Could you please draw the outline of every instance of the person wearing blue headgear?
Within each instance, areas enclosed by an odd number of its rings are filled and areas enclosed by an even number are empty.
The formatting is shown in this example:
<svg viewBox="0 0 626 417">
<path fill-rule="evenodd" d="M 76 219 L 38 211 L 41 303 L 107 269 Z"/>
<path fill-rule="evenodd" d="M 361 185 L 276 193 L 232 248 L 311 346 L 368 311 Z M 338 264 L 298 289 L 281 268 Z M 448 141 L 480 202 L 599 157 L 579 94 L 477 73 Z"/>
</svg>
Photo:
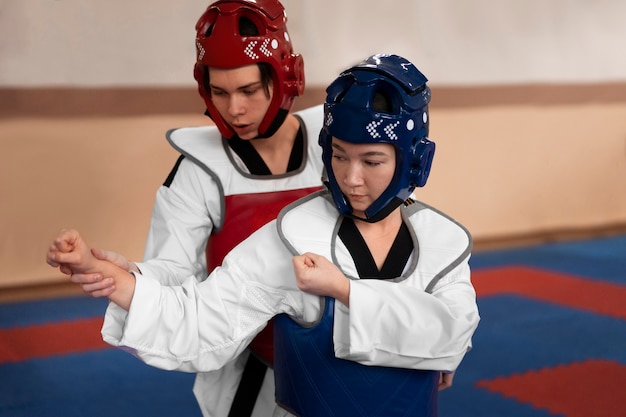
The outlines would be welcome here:
<svg viewBox="0 0 626 417">
<path fill-rule="evenodd" d="M 437 416 L 437 390 L 446 386 L 471 345 L 471 338 L 480 320 L 468 262 L 471 251 L 471 236 L 465 228 L 448 216 L 412 197 L 415 188 L 426 185 L 436 145 L 428 139 L 430 90 L 426 78 L 410 61 L 396 55 L 375 55 L 345 71 L 327 88 L 323 127 L 319 138 L 326 175 L 326 189 L 303 198 L 284 208 L 276 220 L 263 227 L 232 250 L 203 283 L 190 277 L 181 287 L 164 287 L 148 275 L 132 274 L 94 257 L 76 230 L 63 230 L 49 249 L 47 261 L 54 266 L 63 265 L 86 272 L 99 272 L 115 281 L 115 291 L 108 297 L 128 313 L 106 318 L 102 332 L 106 342 L 126 348 L 146 363 L 161 368 L 194 372 L 218 369 L 238 356 L 271 319 L 276 316 L 274 369 L 277 406 L 273 416 Z"/>
</svg>

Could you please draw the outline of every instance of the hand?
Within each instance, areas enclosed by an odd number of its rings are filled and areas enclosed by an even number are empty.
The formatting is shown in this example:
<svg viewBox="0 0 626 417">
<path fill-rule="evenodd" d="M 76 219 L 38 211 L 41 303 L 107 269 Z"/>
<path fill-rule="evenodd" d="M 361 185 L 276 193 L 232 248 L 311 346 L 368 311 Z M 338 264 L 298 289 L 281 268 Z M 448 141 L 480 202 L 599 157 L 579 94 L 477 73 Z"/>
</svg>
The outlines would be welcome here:
<svg viewBox="0 0 626 417">
<path fill-rule="evenodd" d="M 79 273 L 73 274 L 70 270 L 71 281 L 80 285 L 84 293 L 94 298 L 107 297 L 115 291 L 115 283 L 113 279 L 109 278 L 104 278 L 101 273 L 83 274 Z M 107 261 L 126 271 L 140 272 L 135 264 L 129 261 L 123 256 L 115 252 L 96 249 L 91 249 L 92 254 L 96 259 Z"/>
<path fill-rule="evenodd" d="M 47 256 L 47 263 L 54 267 L 58 266 L 61 271 L 66 274 L 71 275 L 71 281 L 80 285 L 85 293 L 93 297 L 109 296 L 115 290 L 114 281 L 112 278 L 104 279 L 101 273 L 95 273 L 90 271 L 74 272 L 75 271 L 80 271 L 88 265 L 92 264 L 92 260 L 105 258 L 109 257 L 115 260 L 119 264 L 124 263 L 119 259 L 122 259 L 128 268 L 128 261 L 119 255 L 103 251 L 91 250 L 81 237 L 77 231 L 69 229 L 70 230 L 62 230 L 49 248 Z"/>
<path fill-rule="evenodd" d="M 48 264 L 54 267 L 59 267 L 61 271 L 67 274 L 75 271 L 88 272 L 88 268 L 93 262 L 94 258 L 88 246 L 84 241 L 76 230 L 69 229 L 62 230 L 49 248 L 47 253 L 46 260 Z"/>
<path fill-rule="evenodd" d="M 140 272 L 138 268 L 135 263 L 129 261 L 122 255 L 116 252 L 97 249 L 92 249 L 91 251 L 94 256 L 98 259 L 107 261 L 113 264 L 126 271 L 131 272 Z"/>
<path fill-rule="evenodd" d="M 298 288 L 307 293 L 316 295 L 333 297 L 347 306 L 349 305 L 350 282 L 338 268 L 331 262 L 323 256 L 312 253 L 306 253 L 299 256 L 295 256 L 292 260 L 296 277 Z"/>
<path fill-rule="evenodd" d="M 453 383 L 454 373 L 448 373 L 440 372 L 440 377 L 438 390 L 441 391 L 451 387 Z"/>
<path fill-rule="evenodd" d="M 92 252 L 76 230 L 69 229 L 61 231 L 48 250 L 46 261 L 50 266 L 63 268 L 64 271 L 72 273 L 72 281 L 83 285 L 83 289 L 92 295 L 97 296 L 107 295 L 109 299 L 124 309 L 129 310 L 135 288 L 135 277 L 126 270 L 111 262 L 97 258 L 94 253 L 105 258 L 114 256 L 109 253 L 98 251 Z M 122 257 L 117 255 L 118 262 Z"/>
<path fill-rule="evenodd" d="M 112 251 L 108 251 L 97 249 L 91 249 L 91 253 L 98 259 L 108 261 L 114 264 L 120 268 L 130 272 L 140 272 L 139 268 L 137 267 L 135 263 L 129 261 L 122 255 Z M 72 272 L 68 265 L 57 265 L 54 261 L 48 260 L 48 263 L 52 266 L 56 267 L 58 266 L 63 273 L 67 275 L 72 275 Z M 61 233 L 65 233 L 64 229 Z"/>
<path fill-rule="evenodd" d="M 115 280 L 112 278 L 104 278 L 101 273 L 93 273 L 89 274 L 72 274 L 70 279 L 71 281 L 80 285 L 84 293 L 89 296 L 94 298 L 107 297 L 115 291 Z"/>
</svg>

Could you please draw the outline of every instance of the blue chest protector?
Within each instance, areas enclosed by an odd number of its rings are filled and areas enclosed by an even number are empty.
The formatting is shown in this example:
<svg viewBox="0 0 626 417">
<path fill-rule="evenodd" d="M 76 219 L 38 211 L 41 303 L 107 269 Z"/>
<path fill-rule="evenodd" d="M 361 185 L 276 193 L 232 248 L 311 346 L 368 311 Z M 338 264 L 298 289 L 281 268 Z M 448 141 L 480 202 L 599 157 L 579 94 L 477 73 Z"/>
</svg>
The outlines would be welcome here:
<svg viewBox="0 0 626 417">
<path fill-rule="evenodd" d="M 334 299 L 326 297 L 322 320 L 310 327 L 303 327 L 285 314 L 276 317 L 274 338 L 275 354 L 274 366 L 276 401 L 283 408 L 300 417 L 357 417 L 361 416 L 374 417 L 437 417 L 437 400 L 439 372 L 363 365 L 356 362 L 335 358 L 333 344 Z"/>
</svg>

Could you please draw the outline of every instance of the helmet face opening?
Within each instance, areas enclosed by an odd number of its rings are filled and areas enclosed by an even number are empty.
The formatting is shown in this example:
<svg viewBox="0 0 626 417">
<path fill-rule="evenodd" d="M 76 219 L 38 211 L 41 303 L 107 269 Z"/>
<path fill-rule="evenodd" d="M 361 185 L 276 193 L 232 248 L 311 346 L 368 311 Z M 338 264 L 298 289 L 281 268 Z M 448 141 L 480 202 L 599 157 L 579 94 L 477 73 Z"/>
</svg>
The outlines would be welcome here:
<svg viewBox="0 0 626 417">
<path fill-rule="evenodd" d="M 198 84 L 198 90 L 206 105 L 208 114 L 215 123 L 222 135 L 228 138 L 235 136 L 235 132 L 222 117 L 212 102 L 207 84 L 208 67 L 225 68 L 235 68 L 247 65 L 266 63 L 270 65 L 273 91 L 271 103 L 259 127 L 259 137 L 270 137 L 282 124 L 293 104 L 294 98 L 304 93 L 304 63 L 301 55 L 293 53 L 293 49 L 286 25 L 287 18 L 282 4 L 276 0 L 238 0 L 220 0 L 210 5 L 196 24 L 196 63 L 194 69 L 194 77 Z"/>
<path fill-rule="evenodd" d="M 409 197 L 415 187 L 425 186 L 430 170 L 436 145 L 428 139 L 429 122 L 428 115 L 428 104 L 430 100 L 430 90 L 426 84 L 427 79 L 412 63 L 396 55 L 374 55 L 361 63 L 343 72 L 327 89 L 327 97 L 324 107 L 325 118 L 319 141 L 323 151 L 322 156 L 328 179 L 327 185 L 340 212 L 346 215 L 352 214 L 352 208 L 339 187 L 332 168 L 332 137 L 353 143 L 391 143 L 396 149 L 396 167 L 394 176 L 387 188 L 375 202 L 365 211 L 366 221 L 377 221 L 385 217 Z M 383 109 L 377 102 L 381 96 L 385 98 Z"/>
</svg>

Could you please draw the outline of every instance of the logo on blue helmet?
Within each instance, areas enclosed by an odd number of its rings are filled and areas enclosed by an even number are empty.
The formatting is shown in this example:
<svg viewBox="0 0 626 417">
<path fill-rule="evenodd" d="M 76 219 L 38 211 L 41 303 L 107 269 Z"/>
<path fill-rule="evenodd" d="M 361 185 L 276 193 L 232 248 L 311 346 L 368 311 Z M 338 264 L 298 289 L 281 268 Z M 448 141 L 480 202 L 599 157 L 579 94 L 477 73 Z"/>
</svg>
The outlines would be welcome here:
<svg viewBox="0 0 626 417">
<path fill-rule="evenodd" d="M 426 85 L 427 79 L 411 62 L 397 55 L 375 55 L 343 72 L 326 90 L 327 95 L 324 107 L 324 122 L 318 141 L 323 150 L 322 156 L 327 176 L 327 185 L 340 212 L 347 215 L 352 214 L 352 208 L 340 189 L 331 166 L 332 154 L 332 136 L 351 143 L 390 143 L 396 148 L 396 168 L 391 183 L 381 195 L 365 212 L 366 221 L 377 221 L 383 218 L 406 200 L 415 188 L 425 186 L 429 174 L 436 144 L 428 139 L 428 104 L 430 100 L 430 88 Z M 381 94 L 388 98 L 390 108 L 379 110 L 374 108 L 373 99 L 376 94 Z"/>
</svg>

